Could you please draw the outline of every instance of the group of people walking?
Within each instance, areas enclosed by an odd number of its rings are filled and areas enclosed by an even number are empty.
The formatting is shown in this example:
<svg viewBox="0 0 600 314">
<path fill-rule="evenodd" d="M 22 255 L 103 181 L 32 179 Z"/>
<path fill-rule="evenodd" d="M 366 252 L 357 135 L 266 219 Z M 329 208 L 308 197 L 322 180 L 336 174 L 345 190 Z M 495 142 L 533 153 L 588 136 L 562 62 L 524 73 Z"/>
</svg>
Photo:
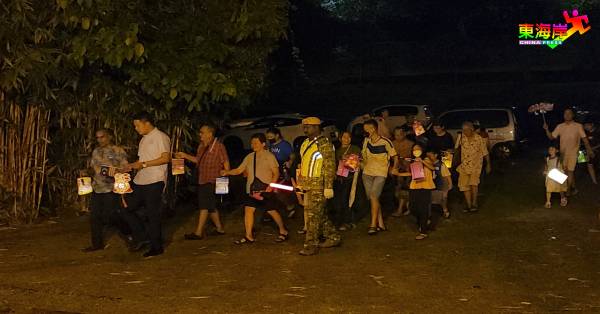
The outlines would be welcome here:
<svg viewBox="0 0 600 314">
<path fill-rule="evenodd" d="M 416 132 L 410 125 L 395 126 L 392 139 L 382 135 L 379 129 L 382 123 L 373 119 L 364 122 L 365 139 L 360 147 L 352 143 L 352 133 L 344 132 L 340 135 L 338 148 L 321 131 L 321 121 L 313 116 L 301 121 L 306 138 L 298 151 L 282 138 L 280 130 L 274 128 L 252 135 L 250 143 L 252 150 L 236 169 L 231 167 L 226 148 L 215 136 L 216 128 L 208 123 L 199 129 L 200 144 L 195 154 L 176 152 L 173 157 L 185 159 L 197 167 L 197 201 L 199 213 L 197 226 L 193 232 L 184 235 L 185 240 L 202 240 L 208 235 L 206 227 L 209 218 L 215 227 L 211 234 L 217 236 L 225 234 L 219 211 L 219 202 L 216 194 L 217 182 L 221 177 L 243 175 L 247 178 L 242 202 L 244 207 L 244 235 L 234 244 L 247 245 L 255 243 L 255 215 L 257 211 L 270 216 L 279 229 L 275 242 L 286 242 L 291 234 L 285 223 L 285 217 L 292 217 L 298 205 L 304 209 L 304 227 L 297 232 L 305 237 L 301 255 L 315 255 L 322 248 L 337 247 L 341 242 L 341 231 L 353 228 L 356 221 L 355 212 L 359 181 L 364 188 L 364 196 L 370 204 L 370 221 L 367 233 L 372 236 L 386 230 L 380 198 L 387 181 L 394 181 L 398 206 L 392 217 L 414 214 L 417 222 L 417 241 L 427 238 L 431 229 L 431 210 L 433 205 L 439 205 L 443 217 L 449 218 L 448 195 L 456 180 L 465 200 L 464 212 L 475 212 L 479 210 L 478 194 L 481 174 L 491 172 L 489 144 L 484 134 L 471 121 L 463 122 L 462 131 L 456 139 L 446 131 L 443 124 L 434 121 L 431 133 Z M 156 128 L 150 114 L 142 113 L 133 118 L 135 129 L 141 136 L 136 162 L 129 163 L 123 149 L 113 144 L 111 131 L 105 129 L 97 130 L 96 137 L 99 145 L 93 152 L 91 162 L 94 192 L 91 199 L 92 245 L 86 251 L 104 249 L 103 234 L 104 225 L 118 221 L 128 235 L 128 242 L 131 252 L 148 247 L 145 258 L 163 254 L 161 227 L 161 199 L 167 178 L 168 163 L 171 159 L 170 141 L 167 135 Z M 546 160 L 547 171 L 557 167 L 567 172 L 570 181 L 564 185 L 547 183 L 547 208 L 553 192 L 561 192 L 561 204 L 566 205 L 567 194 L 576 194 L 573 173 L 580 141 L 584 143 L 590 159 L 596 160 L 584 128 L 573 120 L 573 112 L 567 109 L 564 122 L 551 132 L 544 126 L 550 139 L 560 138 L 560 149 L 552 147 Z M 132 186 L 133 192 L 119 199 L 119 195 L 112 193 L 112 173 L 136 171 Z M 458 179 L 453 181 L 451 169 L 456 171 Z M 145 222 L 137 212 L 143 207 Z M 107 166 L 114 170 L 107 174 L 103 169 Z"/>
</svg>

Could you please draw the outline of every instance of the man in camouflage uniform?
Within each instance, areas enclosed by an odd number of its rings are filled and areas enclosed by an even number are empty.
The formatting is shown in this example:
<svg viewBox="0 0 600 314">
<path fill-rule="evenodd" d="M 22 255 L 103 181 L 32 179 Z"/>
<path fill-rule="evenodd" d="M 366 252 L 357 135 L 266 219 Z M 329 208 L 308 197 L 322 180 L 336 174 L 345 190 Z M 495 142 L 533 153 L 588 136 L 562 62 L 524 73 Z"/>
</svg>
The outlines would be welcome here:
<svg viewBox="0 0 600 314">
<path fill-rule="evenodd" d="M 304 132 L 308 137 L 303 143 L 300 150 L 301 158 L 299 182 L 299 187 L 304 193 L 304 209 L 306 212 L 307 228 L 304 247 L 299 253 L 305 256 L 317 254 L 319 248 L 328 248 L 338 246 L 341 242 L 341 237 L 329 219 L 326 212 L 326 206 L 327 200 L 333 198 L 333 183 L 336 175 L 336 171 L 334 147 L 328 138 L 321 134 L 320 126 L 321 122 L 318 118 L 310 117 L 302 121 Z M 320 243 L 320 239 L 321 235 L 325 238 L 324 242 Z"/>
</svg>

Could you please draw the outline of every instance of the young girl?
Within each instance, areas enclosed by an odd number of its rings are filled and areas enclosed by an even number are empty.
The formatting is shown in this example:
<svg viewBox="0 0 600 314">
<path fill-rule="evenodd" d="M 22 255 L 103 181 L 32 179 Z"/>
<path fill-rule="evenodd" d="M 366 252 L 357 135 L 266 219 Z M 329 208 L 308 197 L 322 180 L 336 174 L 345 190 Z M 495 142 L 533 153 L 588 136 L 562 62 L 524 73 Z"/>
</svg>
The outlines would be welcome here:
<svg viewBox="0 0 600 314">
<path fill-rule="evenodd" d="M 546 161 L 544 174 L 546 175 L 546 201 L 545 208 L 552 208 L 551 199 L 552 193 L 560 193 L 561 199 L 561 206 L 567 206 L 567 198 L 565 194 L 567 190 L 567 186 L 566 181 L 562 184 L 555 181 L 547 176 L 549 172 L 553 169 L 557 169 L 564 173 L 564 168 L 562 162 L 560 158 L 558 149 L 555 145 L 551 145 L 548 149 L 548 157 L 546 157 Z"/>
<path fill-rule="evenodd" d="M 399 172 L 398 169 L 394 169 L 392 173 L 397 176 L 412 176 L 413 178 L 409 186 L 409 204 L 411 211 L 416 215 L 419 232 L 415 239 L 418 240 L 422 240 L 428 237 L 428 220 L 430 215 L 430 211 L 432 198 L 432 192 L 435 188 L 435 184 L 433 178 L 433 174 L 434 166 L 432 162 L 429 158 L 421 159 L 423 152 L 423 147 L 417 144 L 413 146 L 412 151 L 414 158 L 408 172 Z M 416 173 L 412 173 L 413 166 L 419 165 L 417 164 L 421 164 L 423 168 L 423 178 L 416 179 L 415 177 Z"/>
<path fill-rule="evenodd" d="M 443 218 L 450 218 L 450 212 L 448 206 L 448 200 L 447 200 L 449 191 L 452 189 L 453 185 L 450 171 L 443 162 L 439 158 L 440 154 L 439 151 L 429 150 L 427 154 L 428 159 L 433 163 L 434 169 L 434 181 L 436 188 L 432 193 L 432 204 L 441 205 L 443 212 Z"/>
</svg>

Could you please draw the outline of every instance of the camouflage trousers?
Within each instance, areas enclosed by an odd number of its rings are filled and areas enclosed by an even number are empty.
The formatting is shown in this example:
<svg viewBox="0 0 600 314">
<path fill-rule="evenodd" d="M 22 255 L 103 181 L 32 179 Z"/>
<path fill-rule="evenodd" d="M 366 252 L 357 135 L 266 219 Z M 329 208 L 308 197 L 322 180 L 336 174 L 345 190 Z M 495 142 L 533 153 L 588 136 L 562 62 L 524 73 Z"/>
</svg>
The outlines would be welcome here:
<svg viewBox="0 0 600 314">
<path fill-rule="evenodd" d="M 304 209 L 307 214 L 307 230 L 304 245 L 305 247 L 318 245 L 320 241 L 320 237 L 322 236 L 326 239 L 336 241 L 341 240 L 341 237 L 328 217 L 326 207 L 327 201 L 323 194 L 323 190 L 313 190 L 311 191 L 307 191 L 304 196 Z"/>
</svg>

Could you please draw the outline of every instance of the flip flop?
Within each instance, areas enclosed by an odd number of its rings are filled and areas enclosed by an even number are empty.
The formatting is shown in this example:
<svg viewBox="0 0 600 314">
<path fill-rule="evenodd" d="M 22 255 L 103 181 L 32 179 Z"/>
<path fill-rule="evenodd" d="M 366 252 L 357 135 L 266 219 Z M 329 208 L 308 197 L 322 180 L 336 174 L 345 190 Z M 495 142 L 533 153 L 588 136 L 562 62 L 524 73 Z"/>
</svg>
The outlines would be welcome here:
<svg viewBox="0 0 600 314">
<path fill-rule="evenodd" d="M 287 241 L 289 237 L 289 233 L 287 234 L 282 234 L 280 233 L 276 240 L 275 241 L 275 242 L 280 243 Z"/>
<path fill-rule="evenodd" d="M 234 244 L 238 245 L 247 244 L 252 244 L 256 241 L 255 240 L 251 240 L 246 237 L 243 238 L 234 242 Z"/>
</svg>

